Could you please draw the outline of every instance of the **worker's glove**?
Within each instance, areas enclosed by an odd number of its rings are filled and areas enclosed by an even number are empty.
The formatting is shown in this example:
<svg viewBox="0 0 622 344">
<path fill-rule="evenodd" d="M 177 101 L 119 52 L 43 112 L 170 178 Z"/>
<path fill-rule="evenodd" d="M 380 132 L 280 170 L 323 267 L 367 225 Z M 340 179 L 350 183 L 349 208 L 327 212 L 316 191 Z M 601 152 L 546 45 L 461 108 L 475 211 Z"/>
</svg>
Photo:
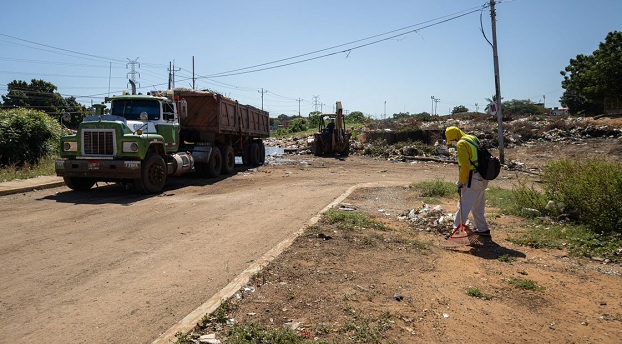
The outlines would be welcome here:
<svg viewBox="0 0 622 344">
<path fill-rule="evenodd" d="M 462 183 L 458 181 L 456 182 L 457 192 L 460 193 L 463 186 L 463 183 Z"/>
</svg>

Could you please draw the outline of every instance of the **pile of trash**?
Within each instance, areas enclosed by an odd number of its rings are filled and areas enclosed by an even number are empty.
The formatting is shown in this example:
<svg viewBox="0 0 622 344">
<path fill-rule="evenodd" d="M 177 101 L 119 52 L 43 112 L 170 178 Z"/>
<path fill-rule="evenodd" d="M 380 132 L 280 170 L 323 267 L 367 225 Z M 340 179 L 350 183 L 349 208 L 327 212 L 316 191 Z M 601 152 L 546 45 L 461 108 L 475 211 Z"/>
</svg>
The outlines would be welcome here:
<svg viewBox="0 0 622 344">
<path fill-rule="evenodd" d="M 420 209 L 411 209 L 408 211 L 398 215 L 398 220 L 408 222 L 410 226 L 422 232 L 427 232 L 439 234 L 445 236 L 451 234 L 454 222 L 455 214 L 451 213 L 446 213 L 440 205 L 432 206 L 424 203 Z M 467 219 L 467 226 L 471 225 Z"/>
</svg>

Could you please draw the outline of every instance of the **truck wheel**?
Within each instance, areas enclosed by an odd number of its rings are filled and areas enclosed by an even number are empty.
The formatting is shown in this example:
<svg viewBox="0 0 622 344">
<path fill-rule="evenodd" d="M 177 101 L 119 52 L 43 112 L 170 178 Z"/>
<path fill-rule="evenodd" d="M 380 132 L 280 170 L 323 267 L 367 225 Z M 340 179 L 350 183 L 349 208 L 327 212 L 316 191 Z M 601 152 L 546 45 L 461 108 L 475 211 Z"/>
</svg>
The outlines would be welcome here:
<svg viewBox="0 0 622 344">
<path fill-rule="evenodd" d="M 89 178 L 69 177 L 63 177 L 63 179 L 65 183 L 70 189 L 78 191 L 84 191 L 88 190 L 95 184 L 95 180 Z"/>
<path fill-rule="evenodd" d="M 153 153 L 148 153 L 142 165 L 141 178 L 135 181 L 135 185 L 138 190 L 143 193 L 156 193 L 161 192 L 166 182 L 166 165 L 163 159 L 160 155 Z"/>
<path fill-rule="evenodd" d="M 215 146 L 211 151 L 208 163 L 205 166 L 205 173 L 208 178 L 214 178 L 220 176 L 222 168 L 223 162 L 221 151 Z"/>
<path fill-rule="evenodd" d="M 250 165 L 254 166 L 258 166 L 260 163 L 260 148 L 258 144 L 256 143 L 251 143 L 249 151 L 249 161 Z"/>
<path fill-rule="evenodd" d="M 266 155 L 265 150 L 265 146 L 263 142 L 264 141 L 258 141 L 257 143 L 259 147 L 259 164 L 263 165 L 265 162 Z"/>
<path fill-rule="evenodd" d="M 221 146 L 220 148 L 223 160 L 222 169 L 222 174 L 229 174 L 233 172 L 235 165 L 235 153 L 233 149 L 230 145 L 226 145 L 228 146 Z"/>
<path fill-rule="evenodd" d="M 251 145 L 247 143 L 248 144 L 244 144 L 243 148 L 242 157 L 242 162 L 244 166 L 246 166 L 250 165 L 249 157 L 250 155 L 250 147 Z"/>
</svg>

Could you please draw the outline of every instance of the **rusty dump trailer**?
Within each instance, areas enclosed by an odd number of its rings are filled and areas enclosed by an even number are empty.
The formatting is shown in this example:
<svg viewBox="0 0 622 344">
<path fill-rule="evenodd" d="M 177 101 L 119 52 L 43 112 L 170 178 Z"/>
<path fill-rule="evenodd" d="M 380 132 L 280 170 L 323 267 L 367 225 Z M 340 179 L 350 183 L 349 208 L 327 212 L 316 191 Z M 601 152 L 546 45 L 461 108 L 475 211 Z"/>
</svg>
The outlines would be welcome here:
<svg viewBox="0 0 622 344">
<path fill-rule="evenodd" d="M 223 158 L 223 164 L 227 165 L 232 149 L 234 156 L 241 156 L 243 164 L 254 166 L 262 164 L 265 160 L 265 148 L 262 139 L 269 137 L 269 116 L 267 112 L 249 105 L 243 105 L 218 93 L 188 89 L 174 89 L 173 94 L 180 116 L 180 141 L 187 144 L 200 145 L 207 145 L 220 148 Z"/>
</svg>

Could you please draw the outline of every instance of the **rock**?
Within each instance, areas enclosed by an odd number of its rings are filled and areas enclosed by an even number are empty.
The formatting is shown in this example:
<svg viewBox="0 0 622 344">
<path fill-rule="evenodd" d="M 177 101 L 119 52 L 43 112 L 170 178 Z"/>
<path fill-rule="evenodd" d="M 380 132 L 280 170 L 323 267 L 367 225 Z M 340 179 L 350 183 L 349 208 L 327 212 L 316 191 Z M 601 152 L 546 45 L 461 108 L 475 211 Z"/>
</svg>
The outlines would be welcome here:
<svg viewBox="0 0 622 344">
<path fill-rule="evenodd" d="M 523 208 L 522 210 L 525 214 L 529 216 L 536 217 L 541 216 L 541 212 L 536 209 L 530 208 Z"/>
<path fill-rule="evenodd" d="M 198 342 L 200 343 L 213 344 L 221 344 L 221 341 L 217 339 L 216 340 L 216 336 L 213 332 L 212 334 L 203 335 L 198 338 Z"/>
</svg>

